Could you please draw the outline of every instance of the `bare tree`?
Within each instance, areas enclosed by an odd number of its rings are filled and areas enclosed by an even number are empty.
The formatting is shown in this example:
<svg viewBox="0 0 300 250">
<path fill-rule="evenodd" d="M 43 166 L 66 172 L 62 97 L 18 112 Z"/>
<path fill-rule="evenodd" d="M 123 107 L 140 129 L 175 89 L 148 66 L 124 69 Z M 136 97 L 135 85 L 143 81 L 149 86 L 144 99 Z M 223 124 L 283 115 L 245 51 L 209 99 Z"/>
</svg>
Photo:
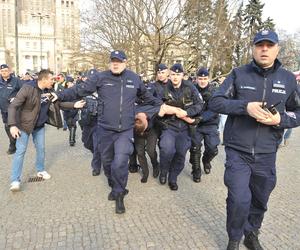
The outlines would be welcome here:
<svg viewBox="0 0 300 250">
<path fill-rule="evenodd" d="M 181 10 L 183 5 L 182 0 L 122 0 L 118 1 L 102 0 L 93 0 L 94 6 L 93 10 L 88 11 L 83 19 L 84 23 L 87 25 L 85 30 L 87 47 L 91 49 L 103 50 L 108 51 L 112 49 L 124 49 L 131 59 L 130 64 L 139 73 L 144 71 L 149 67 L 148 62 L 150 61 L 153 69 L 163 60 L 170 45 L 178 45 L 181 41 L 179 38 L 184 26 Z"/>
</svg>

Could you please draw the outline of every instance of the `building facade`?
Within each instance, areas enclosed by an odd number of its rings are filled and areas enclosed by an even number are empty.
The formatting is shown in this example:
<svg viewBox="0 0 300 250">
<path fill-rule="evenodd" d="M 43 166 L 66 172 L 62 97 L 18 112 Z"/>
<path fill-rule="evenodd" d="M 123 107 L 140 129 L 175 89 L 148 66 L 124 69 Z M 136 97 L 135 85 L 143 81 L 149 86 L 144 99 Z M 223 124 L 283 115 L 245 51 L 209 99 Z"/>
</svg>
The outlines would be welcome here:
<svg viewBox="0 0 300 250">
<path fill-rule="evenodd" d="M 56 72 L 68 72 L 72 70 L 73 66 L 72 57 L 80 48 L 80 21 L 79 0 L 1 0 L 0 3 L 0 64 L 5 63 L 9 64 L 13 70 L 20 74 L 30 71 L 38 71 L 42 68 L 49 68 Z"/>
</svg>

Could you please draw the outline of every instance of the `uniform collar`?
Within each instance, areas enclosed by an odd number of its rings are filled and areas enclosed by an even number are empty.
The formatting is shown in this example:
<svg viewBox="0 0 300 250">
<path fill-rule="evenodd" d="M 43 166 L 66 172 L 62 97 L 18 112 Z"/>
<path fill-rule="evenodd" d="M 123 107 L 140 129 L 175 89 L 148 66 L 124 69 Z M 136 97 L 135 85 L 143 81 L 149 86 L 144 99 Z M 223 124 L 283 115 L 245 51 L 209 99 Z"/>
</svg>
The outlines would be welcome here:
<svg viewBox="0 0 300 250">
<path fill-rule="evenodd" d="M 12 77 L 10 76 L 7 80 L 7 81 L 4 80 L 2 76 L 0 76 L 1 80 L 0 78 L 1 82 L 5 83 L 9 83 L 11 81 Z"/>
<path fill-rule="evenodd" d="M 251 65 L 254 69 L 256 71 L 260 74 L 263 75 L 268 75 L 268 74 L 273 72 L 277 70 L 277 69 L 281 67 L 281 65 L 282 65 L 280 61 L 276 58 L 272 67 L 267 69 L 264 69 L 259 66 L 253 58 L 253 62 L 252 60 Z"/>
</svg>

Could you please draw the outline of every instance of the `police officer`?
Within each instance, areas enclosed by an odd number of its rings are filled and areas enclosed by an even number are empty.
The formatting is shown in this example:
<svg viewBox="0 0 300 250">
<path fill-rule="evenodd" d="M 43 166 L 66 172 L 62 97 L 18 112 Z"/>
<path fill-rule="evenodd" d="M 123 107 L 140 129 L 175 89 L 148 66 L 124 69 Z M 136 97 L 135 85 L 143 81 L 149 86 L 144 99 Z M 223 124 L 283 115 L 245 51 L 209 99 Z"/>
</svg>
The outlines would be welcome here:
<svg viewBox="0 0 300 250">
<path fill-rule="evenodd" d="M 201 182 L 201 168 L 200 164 L 201 152 L 202 141 L 204 141 L 204 145 L 205 149 L 203 154 L 202 161 L 205 174 L 209 174 L 211 170 L 211 162 L 213 158 L 217 155 L 218 151 L 217 147 L 220 142 L 218 130 L 219 117 L 218 113 L 213 112 L 208 109 L 208 103 L 212 95 L 215 90 L 214 86 L 209 82 L 209 71 L 205 68 L 201 68 L 197 71 L 196 88 L 200 93 L 204 101 L 204 105 L 199 118 L 199 123 L 192 138 L 192 146 L 190 150 L 190 162 L 192 165 L 192 173 L 194 182 Z"/>
<path fill-rule="evenodd" d="M 224 140 L 226 156 L 224 182 L 228 189 L 227 206 L 227 232 L 229 237 L 228 250 L 239 249 L 239 242 L 245 234 L 244 245 L 250 249 L 263 249 L 258 239 L 258 234 L 266 211 L 269 197 L 276 184 L 276 171 L 275 164 L 278 145 L 285 128 L 297 127 L 300 123 L 300 95 L 294 75 L 282 67 L 277 57 L 279 50 L 277 34 L 273 31 L 265 30 L 256 34 L 253 41 L 253 60 L 250 64 L 234 69 L 213 96 L 209 103 L 209 108 L 216 112 L 228 114 L 224 132 Z M 274 109 L 273 105 L 277 105 Z"/>
<path fill-rule="evenodd" d="M 160 137 L 159 148 L 160 146 L 160 163 L 161 171 L 159 179 L 161 184 L 165 184 L 168 177 L 168 184 L 171 190 L 178 190 L 177 179 L 178 176 L 184 168 L 186 152 L 191 147 L 191 139 L 188 130 L 188 124 L 179 118 L 187 116 L 192 117 L 197 115 L 200 113 L 202 106 L 201 96 L 195 87 L 190 83 L 183 80 L 183 68 L 181 64 L 174 64 L 170 69 L 170 77 L 171 83 L 168 83 L 164 89 L 164 97 L 165 103 L 171 106 L 179 107 L 184 110 L 181 115 L 175 114 L 177 115 L 166 116 L 165 122 L 165 126 Z"/>
<path fill-rule="evenodd" d="M 54 90 L 57 91 L 63 91 L 66 87 L 67 89 L 67 85 L 66 76 L 64 73 L 59 73 L 56 78 L 56 82 L 54 86 Z M 63 121 L 63 130 L 66 131 L 68 129 L 67 122 L 64 118 Z M 61 111 L 61 112 L 63 116 L 64 117 L 63 113 L 63 111 Z"/>
<path fill-rule="evenodd" d="M 108 182 L 112 189 L 108 199 L 116 201 L 116 213 L 125 213 L 124 197 L 128 192 L 126 188 L 128 176 L 128 163 L 129 157 L 133 151 L 133 129 L 135 114 L 134 109 L 134 105 L 136 98 L 141 98 L 145 104 L 152 104 L 156 106 L 160 105 L 162 102 L 154 97 L 151 93 L 147 91 L 139 76 L 126 68 L 127 58 L 124 52 L 119 50 L 114 50 L 110 56 L 110 70 L 98 72 L 86 80 L 85 84 L 56 93 L 61 100 L 70 99 L 75 99 L 80 96 L 88 96 L 97 90 L 101 113 L 98 114 L 99 136 L 101 156 L 104 172 L 108 179 Z"/>
<path fill-rule="evenodd" d="M 2 118 L 4 125 L 6 133 L 9 139 L 9 147 L 7 151 L 7 154 L 11 154 L 15 153 L 16 149 L 16 139 L 13 138 L 10 133 L 9 128 L 7 124 L 8 114 L 8 106 L 11 101 L 12 103 L 12 101 L 21 87 L 22 83 L 20 79 L 16 77 L 12 76 L 11 72 L 7 64 L 2 64 L 0 67 L 0 106 Z"/>
<path fill-rule="evenodd" d="M 93 157 L 91 162 L 92 172 L 92 176 L 96 176 L 100 175 L 101 167 L 101 157 L 99 147 L 99 143 L 97 129 L 97 117 L 99 112 L 101 112 L 98 108 L 98 95 L 96 91 L 94 93 L 83 98 L 86 104 L 81 110 L 79 123 L 81 127 L 82 131 L 82 140 L 84 147 L 88 149 L 93 153 Z M 96 73 L 98 71 L 95 69 L 91 69 L 87 74 L 83 74 L 79 84 L 83 84 L 87 77 L 91 75 Z"/>
<path fill-rule="evenodd" d="M 67 109 L 69 110 L 64 110 L 63 113 L 64 121 L 66 121 L 67 126 L 69 130 L 69 145 L 71 146 L 75 146 L 76 140 L 76 136 L 77 122 L 79 118 L 79 114 L 78 109 Z M 66 84 L 67 88 L 70 88 L 74 86 L 74 80 L 73 78 L 68 76 L 67 78 L 66 76 Z"/>
<path fill-rule="evenodd" d="M 164 95 L 164 87 L 170 82 L 169 75 L 169 70 L 167 66 L 164 64 L 162 63 L 157 66 L 156 81 L 153 83 L 149 84 L 149 90 L 154 96 L 158 98 L 163 99 Z"/>
</svg>

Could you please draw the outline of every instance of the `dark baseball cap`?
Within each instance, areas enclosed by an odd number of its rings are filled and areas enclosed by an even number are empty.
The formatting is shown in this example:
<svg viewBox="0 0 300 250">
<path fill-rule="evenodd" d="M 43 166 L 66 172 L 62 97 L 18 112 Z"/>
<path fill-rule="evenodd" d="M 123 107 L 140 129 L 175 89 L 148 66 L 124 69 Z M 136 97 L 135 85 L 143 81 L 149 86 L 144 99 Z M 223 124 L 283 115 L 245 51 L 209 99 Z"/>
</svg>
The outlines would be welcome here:
<svg viewBox="0 0 300 250">
<path fill-rule="evenodd" d="M 2 69 L 9 68 L 7 64 L 2 64 L 0 67 L 0 69 Z"/>
<path fill-rule="evenodd" d="M 204 77 L 209 75 L 209 73 L 207 69 L 202 67 L 203 68 L 199 68 L 197 72 L 197 76 Z"/>
<path fill-rule="evenodd" d="M 269 30 L 263 30 L 259 32 L 255 35 L 253 42 L 253 44 L 256 44 L 263 41 L 268 41 L 273 43 L 276 44 L 279 42 L 278 36 L 276 32 Z"/>
<path fill-rule="evenodd" d="M 164 64 L 162 63 L 157 66 L 157 71 L 161 71 L 169 68 Z"/>
<path fill-rule="evenodd" d="M 116 51 L 112 51 L 110 55 L 110 59 L 112 60 L 113 59 L 117 59 L 123 62 L 128 59 L 127 58 L 127 57 L 124 51 L 118 50 L 114 50 Z"/>
<path fill-rule="evenodd" d="M 183 67 L 180 63 L 177 63 L 173 65 L 170 69 L 172 71 L 178 73 L 183 73 L 184 72 Z"/>
</svg>

